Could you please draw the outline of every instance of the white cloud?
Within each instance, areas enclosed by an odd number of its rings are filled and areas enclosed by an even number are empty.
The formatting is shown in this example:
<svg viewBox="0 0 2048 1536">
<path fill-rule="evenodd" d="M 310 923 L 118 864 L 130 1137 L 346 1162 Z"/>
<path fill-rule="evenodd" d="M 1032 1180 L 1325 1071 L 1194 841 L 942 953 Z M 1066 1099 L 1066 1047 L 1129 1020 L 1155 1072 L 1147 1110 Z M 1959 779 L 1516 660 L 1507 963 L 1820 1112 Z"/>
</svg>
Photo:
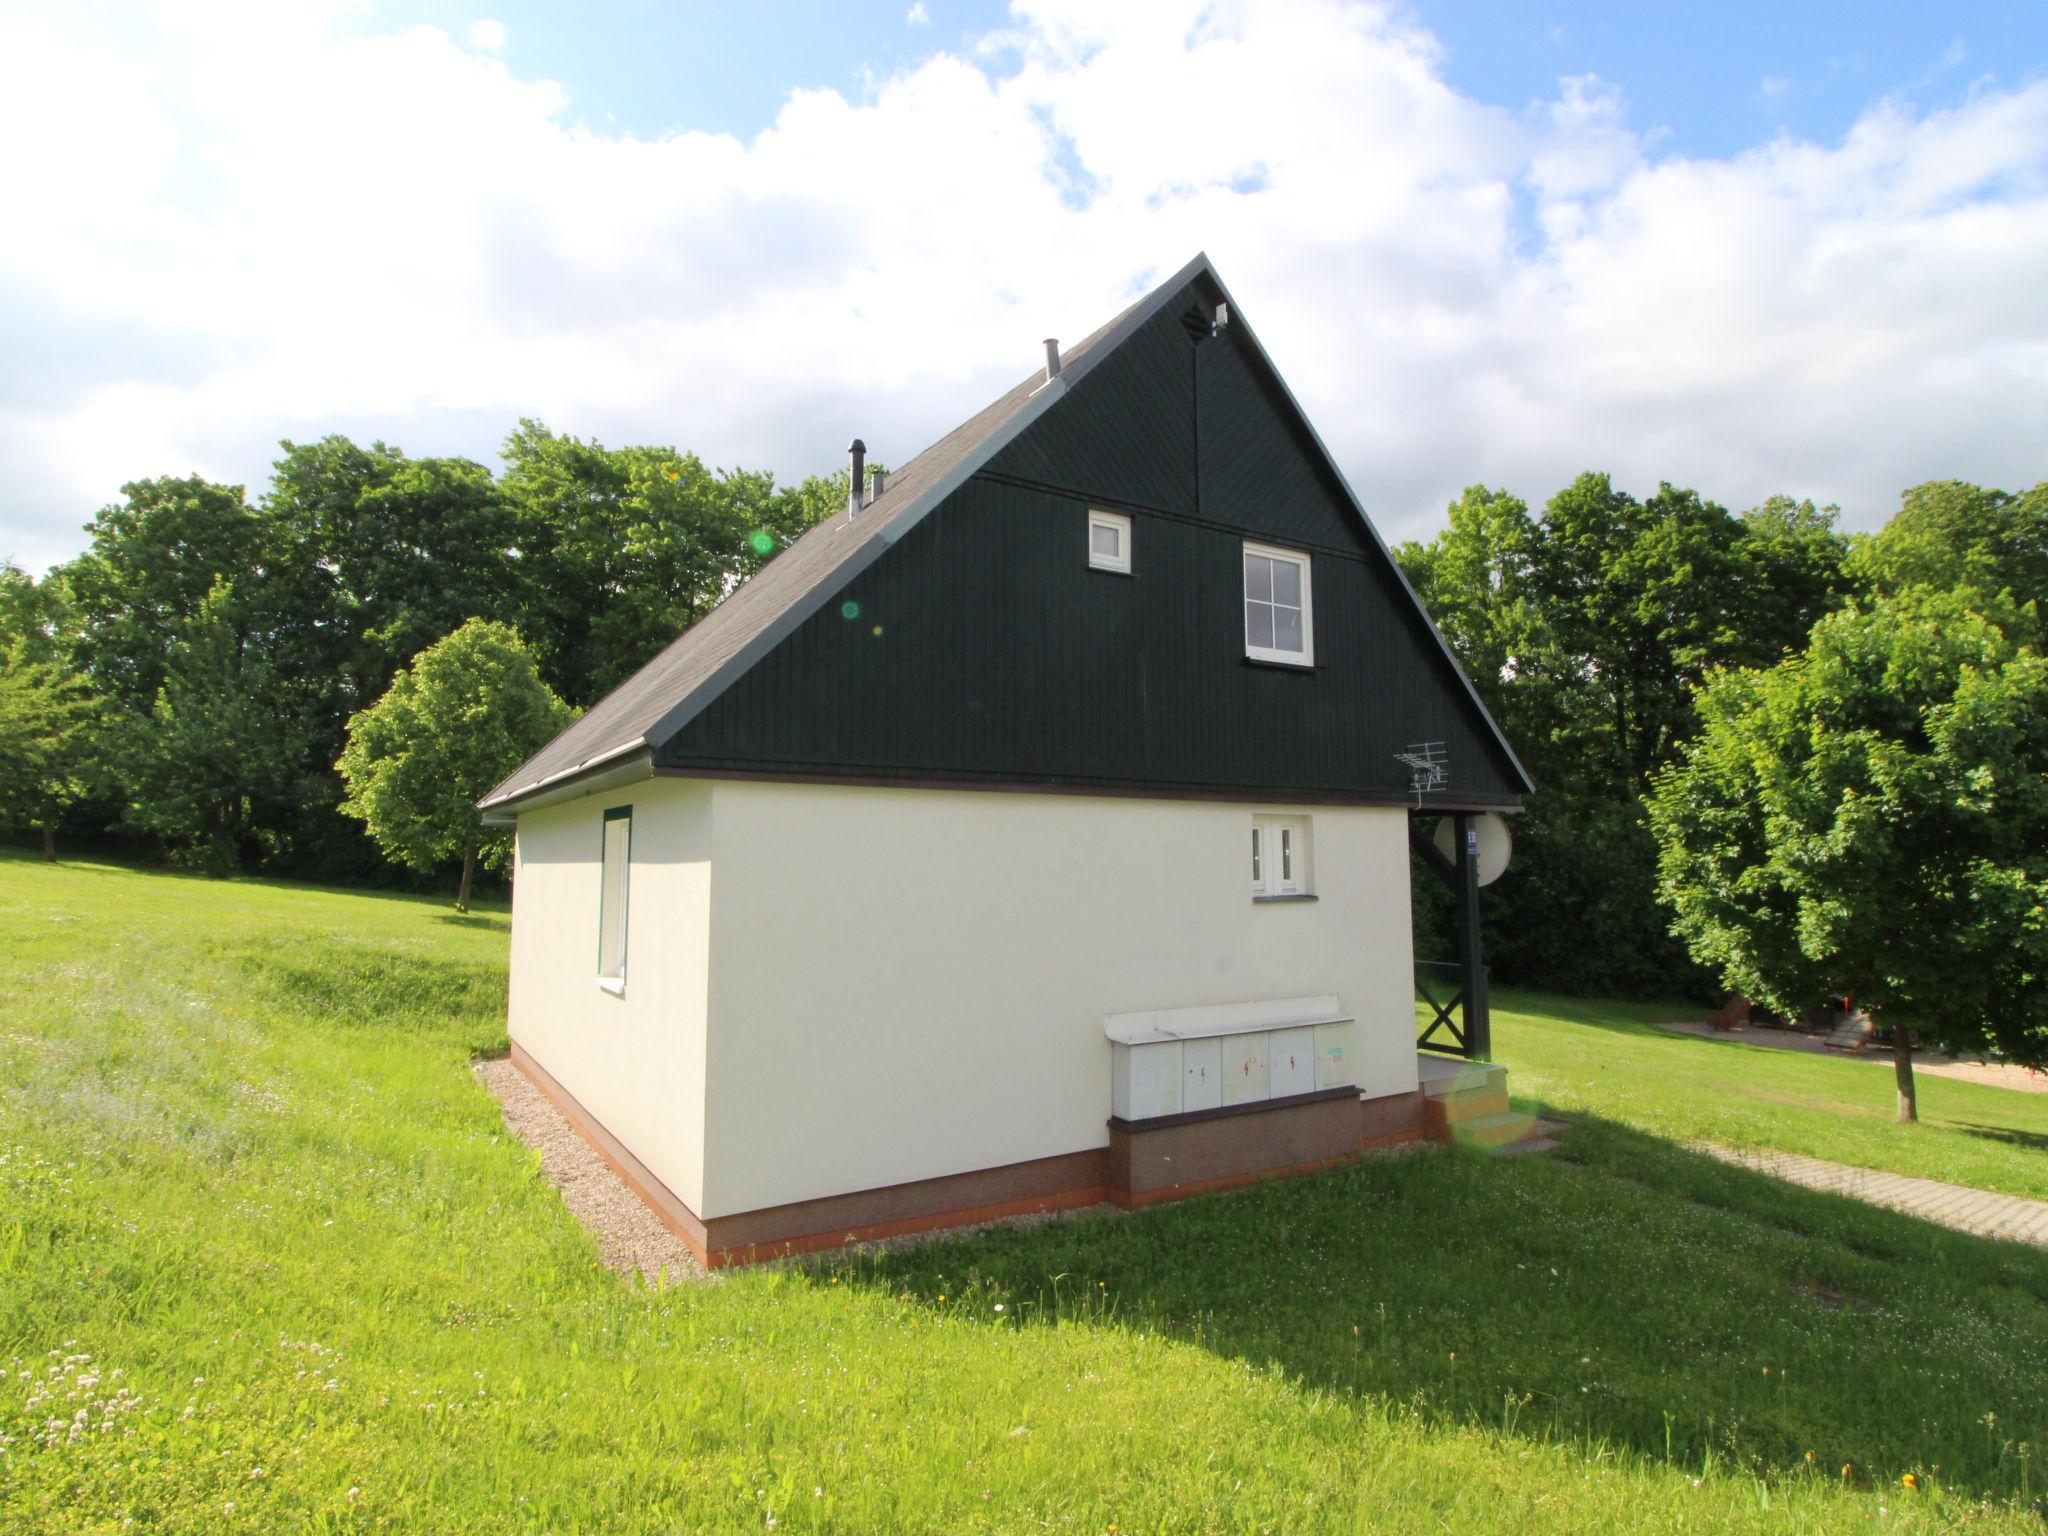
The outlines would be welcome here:
<svg viewBox="0 0 2048 1536">
<path fill-rule="evenodd" d="M 484 18 L 472 23 L 468 30 L 468 40 L 473 47 L 484 51 L 496 53 L 504 48 L 507 38 L 505 24 L 497 19 Z"/>
<path fill-rule="evenodd" d="M 79 547 L 78 525 L 128 477 L 194 470 L 261 486 L 276 439 L 337 431 L 486 458 L 518 414 L 610 440 L 664 440 L 790 476 L 832 467 L 851 434 L 898 463 L 1032 368 L 1042 335 L 1077 338 L 1198 248 L 1207 248 L 1389 537 L 1428 531 L 1459 486 L 1482 478 L 1539 499 L 1588 466 L 1645 491 L 1666 476 L 1739 506 L 1780 490 L 1841 502 L 1870 527 L 1908 484 L 1946 474 L 2013 486 L 2042 478 L 2037 431 L 2048 399 L 2048 82 L 1976 92 L 1943 113 L 1880 102 L 1836 145 L 1779 138 L 1728 160 L 1659 156 L 1613 83 L 1574 78 L 1528 113 L 1476 103 L 1445 82 L 1436 41 L 1397 12 L 1321 2 L 1100 7 L 1078 0 L 1025 0 L 1001 44 L 971 60 L 941 53 L 860 96 L 798 91 L 758 138 L 687 132 L 651 142 L 570 125 L 562 91 L 432 27 L 366 37 L 294 6 L 164 10 L 124 33 L 59 32 L 61 11 L 0 22 L 0 193 L 13 216 L 0 252 L 0 546 L 39 566 Z"/>
<path fill-rule="evenodd" d="M 909 26 L 918 26 L 929 25 L 931 19 L 923 0 L 915 0 L 905 13 L 905 24 Z"/>
</svg>

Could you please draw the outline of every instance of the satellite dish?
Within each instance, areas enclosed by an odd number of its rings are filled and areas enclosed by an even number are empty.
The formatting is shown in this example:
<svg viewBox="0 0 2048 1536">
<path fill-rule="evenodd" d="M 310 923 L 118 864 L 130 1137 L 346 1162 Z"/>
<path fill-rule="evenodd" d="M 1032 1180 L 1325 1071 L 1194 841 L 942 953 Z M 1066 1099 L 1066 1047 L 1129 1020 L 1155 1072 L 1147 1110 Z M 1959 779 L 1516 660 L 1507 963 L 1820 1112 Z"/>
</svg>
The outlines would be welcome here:
<svg viewBox="0 0 2048 1536">
<path fill-rule="evenodd" d="M 1504 818 L 1493 812 L 1469 818 L 1468 829 L 1477 842 L 1478 882 L 1482 887 L 1493 883 L 1509 866 L 1512 844 L 1511 834 Z M 1455 865 L 1459 860 L 1459 851 L 1455 846 L 1456 821 L 1454 817 L 1446 815 L 1439 820 L 1433 839 L 1437 850 Z"/>
</svg>

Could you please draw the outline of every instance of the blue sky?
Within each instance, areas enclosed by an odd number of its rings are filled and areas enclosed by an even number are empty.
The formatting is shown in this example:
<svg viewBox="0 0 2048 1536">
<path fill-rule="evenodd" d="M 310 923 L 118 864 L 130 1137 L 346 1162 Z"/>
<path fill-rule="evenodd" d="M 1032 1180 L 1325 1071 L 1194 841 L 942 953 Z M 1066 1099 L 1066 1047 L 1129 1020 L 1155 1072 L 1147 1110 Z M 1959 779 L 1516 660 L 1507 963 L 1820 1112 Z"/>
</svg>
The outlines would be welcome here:
<svg viewBox="0 0 2048 1536">
<path fill-rule="evenodd" d="M 1849 527 L 1876 527 L 1909 485 L 1947 476 L 2016 488 L 2042 480 L 2048 351 L 2048 6 L 1309 0 L 1039 0 L 870 5 L 542 4 L 534 0 L 213 0 L 201 7 L 116 1 L 0 10 L 0 445 L 0 553 L 36 570 L 78 552 L 82 525 L 131 478 L 195 472 L 262 490 L 278 441 L 339 433 L 488 462 L 519 416 L 607 442 L 664 442 L 786 478 L 833 468 L 851 435 L 898 464 L 1027 373 L 1046 334 L 1077 338 L 1205 248 L 1386 535 L 1427 536 L 1461 487 L 1483 481 L 1539 502 L 1588 467 L 1646 494 L 1667 478 L 1740 509 L 1779 492 L 1840 505 Z"/>
<path fill-rule="evenodd" d="M 1717 4 L 1603 0 L 1419 0 L 1404 9 L 1443 42 L 1446 79 L 1481 100 L 1516 109 L 1549 98 L 1561 76 L 1593 74 L 1624 89 L 1637 128 L 1656 131 L 1664 153 L 1725 156 L 1781 132 L 1823 140 L 1839 137 L 1877 97 L 1900 96 L 1926 107 L 1953 103 L 1986 77 L 2012 84 L 2048 68 L 2048 4 L 1899 3 L 1895 0 L 1726 0 Z M 397 4 L 384 0 L 362 14 L 364 31 L 424 21 L 458 33 L 486 14 L 506 25 L 505 60 L 517 72 L 550 76 L 568 87 L 573 114 L 595 125 L 651 137 L 694 127 L 750 137 L 771 124 L 792 88 L 851 91 L 940 50 L 970 53 L 1011 26 L 1007 5 L 986 0 L 925 0 L 922 22 L 907 22 L 908 3 L 838 4 L 809 0 L 751 5 L 618 0 L 601 6 L 567 7 L 535 0 Z M 1014 66 L 1014 55 L 997 49 L 987 55 L 993 68 Z"/>
</svg>

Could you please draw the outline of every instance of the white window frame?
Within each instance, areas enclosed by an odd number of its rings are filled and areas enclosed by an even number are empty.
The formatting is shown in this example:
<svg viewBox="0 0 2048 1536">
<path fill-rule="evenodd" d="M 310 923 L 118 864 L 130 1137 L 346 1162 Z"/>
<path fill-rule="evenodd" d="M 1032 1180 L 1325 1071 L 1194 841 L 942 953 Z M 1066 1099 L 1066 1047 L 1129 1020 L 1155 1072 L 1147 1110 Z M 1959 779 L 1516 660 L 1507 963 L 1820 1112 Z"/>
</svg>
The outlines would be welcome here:
<svg viewBox="0 0 2048 1536">
<path fill-rule="evenodd" d="M 1246 657 L 1252 660 L 1307 668 L 1314 666 L 1314 640 L 1311 557 L 1303 552 L 1244 541 L 1240 561 L 1241 621 L 1244 627 Z M 1277 606 L 1268 599 L 1253 599 L 1244 571 L 1243 556 L 1255 556 L 1296 566 L 1300 573 L 1300 585 L 1303 647 L 1299 652 L 1252 644 L 1250 623 L 1252 604 L 1257 601 L 1270 608 Z"/>
<path fill-rule="evenodd" d="M 599 853 L 598 986 L 611 994 L 624 995 L 628 958 L 632 825 L 632 807 L 609 808 L 602 816 Z M 622 828 L 623 845 L 618 876 L 618 885 L 614 893 L 609 853 L 614 825 Z M 617 922 L 616 964 L 608 968 L 609 928 L 607 922 Z M 616 916 L 612 918 L 612 898 L 616 894 Z"/>
<path fill-rule="evenodd" d="M 1088 555 L 1090 568 L 1126 575 L 1132 574 L 1132 519 L 1127 515 L 1091 508 L 1088 514 Z M 1100 555 L 1095 548 L 1095 532 L 1097 528 L 1106 528 L 1117 532 L 1119 554 L 1115 556 Z"/>
<path fill-rule="evenodd" d="M 1305 815 L 1260 814 L 1252 817 L 1252 895 L 1255 900 L 1281 900 L 1313 897 L 1312 819 Z"/>
</svg>

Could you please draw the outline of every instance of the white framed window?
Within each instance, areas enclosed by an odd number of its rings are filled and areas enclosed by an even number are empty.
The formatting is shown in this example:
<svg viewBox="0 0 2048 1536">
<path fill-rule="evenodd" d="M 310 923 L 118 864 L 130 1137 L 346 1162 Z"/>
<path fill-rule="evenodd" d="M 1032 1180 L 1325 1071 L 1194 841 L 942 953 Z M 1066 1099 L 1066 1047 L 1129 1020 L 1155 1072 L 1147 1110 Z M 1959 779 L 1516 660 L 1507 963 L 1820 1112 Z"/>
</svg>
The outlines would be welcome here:
<svg viewBox="0 0 2048 1536">
<path fill-rule="evenodd" d="M 1313 637 L 1310 557 L 1302 553 L 1246 542 L 1243 547 L 1244 618 L 1246 657 L 1257 660 L 1307 666 L 1313 665 Z"/>
<path fill-rule="evenodd" d="M 630 865 L 631 806 L 608 809 L 603 815 L 601 849 L 598 984 L 605 990 L 622 995 L 626 979 Z"/>
<path fill-rule="evenodd" d="M 1124 574 L 1132 573 L 1131 519 L 1124 515 L 1090 508 L 1088 516 L 1088 542 L 1089 563 L 1092 568 Z"/>
<path fill-rule="evenodd" d="M 1261 815 L 1253 817 L 1251 832 L 1252 895 L 1256 900 L 1309 896 L 1313 891 L 1311 876 L 1310 817 Z"/>
</svg>

